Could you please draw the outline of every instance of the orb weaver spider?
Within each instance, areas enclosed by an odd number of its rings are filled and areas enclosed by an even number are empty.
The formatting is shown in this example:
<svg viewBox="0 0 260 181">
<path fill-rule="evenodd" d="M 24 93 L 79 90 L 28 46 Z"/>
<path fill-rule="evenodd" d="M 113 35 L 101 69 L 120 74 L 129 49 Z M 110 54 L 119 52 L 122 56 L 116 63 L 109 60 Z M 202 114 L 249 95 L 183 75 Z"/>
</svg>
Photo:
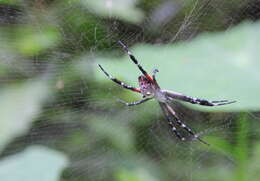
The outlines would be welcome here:
<svg viewBox="0 0 260 181">
<path fill-rule="evenodd" d="M 117 84 L 126 89 L 139 93 L 143 95 L 143 99 L 136 102 L 129 103 L 122 100 L 118 100 L 127 106 L 133 106 L 141 104 L 155 98 L 158 102 L 168 122 L 168 124 L 178 139 L 182 141 L 186 141 L 187 139 L 181 135 L 178 129 L 183 129 L 194 138 L 205 144 L 210 145 L 200 138 L 199 135 L 194 133 L 194 131 L 181 121 L 174 110 L 169 103 L 174 100 L 178 100 L 191 103 L 193 104 L 197 104 L 205 106 L 219 106 L 233 103 L 237 101 L 222 100 L 218 101 L 210 101 L 203 99 L 190 97 L 173 91 L 161 89 L 156 80 L 155 76 L 159 69 L 153 69 L 152 76 L 147 73 L 143 68 L 135 57 L 129 50 L 127 46 L 120 41 L 119 43 L 130 58 L 134 64 L 136 64 L 142 75 L 138 76 L 139 88 L 136 88 L 126 84 L 118 79 L 113 77 L 108 73 L 104 69 L 99 63 L 98 65 L 107 77 Z"/>
</svg>

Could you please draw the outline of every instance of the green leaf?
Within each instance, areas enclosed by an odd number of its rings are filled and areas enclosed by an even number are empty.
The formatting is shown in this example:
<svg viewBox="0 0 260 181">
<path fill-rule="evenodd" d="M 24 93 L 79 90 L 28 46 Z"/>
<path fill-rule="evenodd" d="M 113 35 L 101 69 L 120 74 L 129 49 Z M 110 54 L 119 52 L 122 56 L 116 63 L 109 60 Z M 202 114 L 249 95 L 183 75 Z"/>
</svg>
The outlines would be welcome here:
<svg viewBox="0 0 260 181">
<path fill-rule="evenodd" d="M 173 45 L 140 45 L 131 49 L 132 53 L 138 58 L 141 64 L 147 71 L 151 72 L 153 68 L 157 68 L 161 71 L 157 75 L 157 79 L 162 89 L 168 89 L 191 96 L 212 100 L 221 100 L 225 99 L 232 100 L 236 100 L 237 102 L 229 105 L 214 107 L 210 107 L 186 104 L 194 108 L 206 111 L 255 111 L 260 109 L 260 101 L 255 98 L 259 97 L 260 87 L 260 73 L 259 69 L 260 65 L 260 55 L 258 50 L 260 38 L 258 35 L 260 30 L 260 23 L 251 23 L 247 22 L 225 32 L 217 33 L 205 33 L 190 42 L 184 42 Z M 126 54 L 123 60 L 111 62 L 112 58 L 101 58 L 97 60 L 106 70 L 114 76 L 124 80 L 132 85 L 137 85 L 137 78 L 140 73 L 136 67 L 129 59 Z M 109 81 L 105 75 L 97 68 L 97 77 L 105 81 Z"/>
<path fill-rule="evenodd" d="M 237 121 L 238 128 L 236 137 L 237 141 L 237 142 L 234 148 L 233 147 L 234 156 L 237 162 L 237 171 L 235 172 L 234 181 L 244 181 L 248 180 L 249 175 L 248 174 L 247 168 L 248 164 L 248 136 L 250 119 L 248 118 L 247 114 L 241 114 L 240 118 Z"/>
<path fill-rule="evenodd" d="M 210 150 L 219 154 L 223 154 L 229 156 L 233 156 L 233 152 L 232 152 L 233 150 L 232 145 L 227 141 L 223 139 L 213 136 L 207 136 L 205 140 L 209 143 L 210 143 L 210 146 L 208 147 L 209 146 L 201 147 L 206 150 L 210 149 Z"/>
<path fill-rule="evenodd" d="M 251 181 L 255 181 L 259 180 L 260 174 L 259 169 L 260 171 L 260 144 L 258 143 L 257 142 L 255 146 L 254 144 L 254 149 L 252 154 L 252 158 L 250 159 L 248 163 L 249 163 L 247 170 L 248 176 L 249 178 L 247 179 Z"/>
<path fill-rule="evenodd" d="M 164 180 L 159 178 L 161 177 L 160 168 L 150 160 L 146 159 L 143 155 L 139 155 L 131 156 L 129 153 L 128 156 L 119 162 L 118 161 L 117 167 L 114 168 L 114 173 L 115 181 L 153 181 Z"/>
<path fill-rule="evenodd" d="M 139 168 L 141 169 L 130 170 L 132 171 L 126 169 L 122 169 L 118 170 L 115 176 L 117 181 L 155 181 L 158 179 L 153 178 L 148 172 L 147 170 L 143 169 Z"/>
<path fill-rule="evenodd" d="M 0 3 L 3 4 L 9 4 L 13 5 L 14 3 L 14 5 L 18 3 L 18 1 L 16 0 L 0 0 Z"/>
<path fill-rule="evenodd" d="M 89 119 L 88 124 L 92 131 L 94 131 L 99 138 L 104 138 L 108 141 L 114 146 L 124 151 L 132 150 L 133 148 L 134 142 L 133 135 L 131 129 L 126 125 L 119 122 L 122 120 L 117 120 L 116 116 L 115 118 L 105 119 L 97 117 L 96 119 L 90 120 Z"/>
<path fill-rule="evenodd" d="M 135 7 L 136 1 L 136 0 L 127 1 L 117 0 L 81 0 L 81 2 L 85 7 L 99 15 L 102 16 L 110 18 L 118 18 L 122 20 L 128 21 L 134 23 L 140 22 L 143 18 L 143 14 L 140 10 Z"/>
<path fill-rule="evenodd" d="M 42 27 L 40 31 L 39 30 L 32 27 L 21 27 L 21 28 L 17 30 L 16 34 L 17 38 L 15 41 L 15 47 L 20 53 L 28 55 L 32 55 L 40 53 L 46 49 L 55 47 L 58 43 L 60 39 L 59 33 L 58 33 L 57 29 L 54 28 L 50 26 L 45 25 L 45 27 Z"/>
<path fill-rule="evenodd" d="M 17 180 L 26 181 L 58 181 L 62 170 L 67 164 L 68 162 L 67 158 L 62 154 L 53 150 L 44 147 L 38 146 L 34 146 L 26 149 L 24 152 L 5 158 L 0 161 L 0 176 L 1 180 L 8 181 L 19 181 Z"/>
<path fill-rule="evenodd" d="M 0 122 L 0 153 L 5 146 L 7 144 L 11 142 L 13 138 L 23 134 L 29 129 L 32 122 L 35 116 L 40 112 L 43 101 L 45 101 L 49 94 L 50 93 L 47 84 L 45 80 L 41 80 L 37 79 L 39 80 L 29 81 L 25 83 L 13 86 L 0 90 L 0 113 L 1 117 Z"/>
</svg>

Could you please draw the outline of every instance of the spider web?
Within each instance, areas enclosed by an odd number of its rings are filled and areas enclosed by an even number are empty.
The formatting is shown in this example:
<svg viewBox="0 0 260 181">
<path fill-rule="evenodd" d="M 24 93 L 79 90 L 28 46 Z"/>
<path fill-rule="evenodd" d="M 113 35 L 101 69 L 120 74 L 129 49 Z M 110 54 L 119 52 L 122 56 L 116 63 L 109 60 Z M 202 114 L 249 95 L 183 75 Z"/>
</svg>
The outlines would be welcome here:
<svg viewBox="0 0 260 181">
<path fill-rule="evenodd" d="M 242 139 L 256 138 L 259 129 L 255 128 L 251 130 L 241 117 L 246 117 L 250 122 L 250 126 L 256 125 L 259 118 L 258 113 L 206 113 L 193 110 L 179 103 L 172 105 L 182 120 L 197 133 L 213 143 L 209 148 L 195 141 L 187 142 L 180 142 L 169 129 L 158 104 L 154 101 L 135 107 L 126 108 L 116 102 L 117 96 L 130 97 L 128 101 L 139 98 L 115 86 L 109 80 L 105 83 L 96 81 L 93 71 L 96 56 L 102 52 L 102 56 L 111 55 L 118 57 L 123 54 L 118 49 L 117 40 L 121 40 L 130 46 L 139 42 L 147 42 L 153 44 L 168 44 L 186 40 L 189 41 L 201 33 L 206 31 L 224 31 L 246 19 L 255 19 L 259 18 L 252 12 L 260 7 L 257 1 L 201 1 L 197 0 L 184 2 L 180 1 L 142 1 L 138 6 L 146 12 L 145 18 L 142 22 L 136 25 L 119 20 L 115 16 L 107 17 L 93 15 L 93 11 L 80 6 L 72 1 L 29 1 L 21 1 L 18 6 L 3 6 L 1 22 L 3 27 L 12 24 L 28 24 L 37 30 L 37 34 L 45 36 L 46 27 L 41 23 L 50 21 L 60 32 L 61 45 L 49 49 L 43 53 L 23 56 L 7 52 L 2 53 L 10 47 L 1 45 L 1 63 L 8 67 L 9 72 L 5 74 L 0 74 L 1 87 L 5 88 L 11 85 L 44 77 L 50 82 L 52 94 L 46 101 L 27 132 L 15 138 L 4 150 L 1 155 L 2 158 L 21 152 L 30 145 L 42 145 L 64 153 L 71 161 L 62 173 L 60 180 L 156 180 L 221 180 L 229 180 L 234 177 L 227 175 L 227 171 L 235 171 L 242 159 L 237 159 L 228 151 L 227 144 L 236 145 L 236 150 L 248 143 Z M 2 39 L 10 43 L 15 40 L 2 29 Z M 119 76 L 120 80 L 125 76 L 136 76 L 140 75 L 128 72 Z M 241 148 L 239 154 L 253 154 L 252 150 L 246 151 Z M 208 26 L 208 21 L 217 21 Z M 115 71 L 112 75 L 118 75 Z"/>
</svg>

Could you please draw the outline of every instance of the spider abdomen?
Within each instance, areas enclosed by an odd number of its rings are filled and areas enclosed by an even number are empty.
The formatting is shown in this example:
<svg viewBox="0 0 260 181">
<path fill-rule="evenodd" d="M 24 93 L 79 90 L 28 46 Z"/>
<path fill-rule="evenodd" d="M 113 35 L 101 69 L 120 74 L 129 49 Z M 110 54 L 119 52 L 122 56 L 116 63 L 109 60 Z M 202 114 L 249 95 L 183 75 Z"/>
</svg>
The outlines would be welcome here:
<svg viewBox="0 0 260 181">
<path fill-rule="evenodd" d="M 161 91 L 155 91 L 154 96 L 159 102 L 161 102 L 165 103 L 170 101 L 167 97 L 165 93 Z"/>
</svg>

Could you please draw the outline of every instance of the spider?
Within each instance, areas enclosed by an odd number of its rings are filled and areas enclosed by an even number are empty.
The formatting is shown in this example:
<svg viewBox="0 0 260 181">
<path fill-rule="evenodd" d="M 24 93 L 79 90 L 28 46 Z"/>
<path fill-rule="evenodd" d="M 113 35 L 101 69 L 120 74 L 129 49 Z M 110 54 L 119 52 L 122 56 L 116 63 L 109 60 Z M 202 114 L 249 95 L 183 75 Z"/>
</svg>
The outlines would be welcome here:
<svg viewBox="0 0 260 181">
<path fill-rule="evenodd" d="M 148 74 L 140 64 L 133 54 L 129 51 L 128 47 L 120 41 L 118 42 L 122 47 L 132 61 L 138 68 L 142 74 L 138 77 L 139 87 L 140 88 L 136 88 L 126 84 L 118 79 L 113 77 L 108 73 L 104 69 L 99 63 L 98 65 L 100 68 L 108 78 L 117 84 L 126 89 L 139 93 L 143 95 L 143 99 L 138 101 L 129 103 L 119 99 L 119 101 L 127 106 L 133 106 L 141 104 L 155 98 L 158 102 L 168 122 L 169 126 L 176 136 L 176 137 L 182 141 L 188 141 L 177 129 L 182 129 L 188 133 L 193 139 L 198 140 L 204 144 L 209 145 L 209 144 L 200 138 L 198 134 L 195 134 L 193 130 L 181 121 L 174 110 L 170 105 L 171 101 L 177 100 L 205 106 L 219 106 L 233 103 L 237 101 L 222 100 L 218 101 L 210 101 L 203 99 L 190 97 L 173 91 L 161 89 L 156 80 L 155 76 L 159 69 L 153 69 L 152 76 Z"/>
</svg>

